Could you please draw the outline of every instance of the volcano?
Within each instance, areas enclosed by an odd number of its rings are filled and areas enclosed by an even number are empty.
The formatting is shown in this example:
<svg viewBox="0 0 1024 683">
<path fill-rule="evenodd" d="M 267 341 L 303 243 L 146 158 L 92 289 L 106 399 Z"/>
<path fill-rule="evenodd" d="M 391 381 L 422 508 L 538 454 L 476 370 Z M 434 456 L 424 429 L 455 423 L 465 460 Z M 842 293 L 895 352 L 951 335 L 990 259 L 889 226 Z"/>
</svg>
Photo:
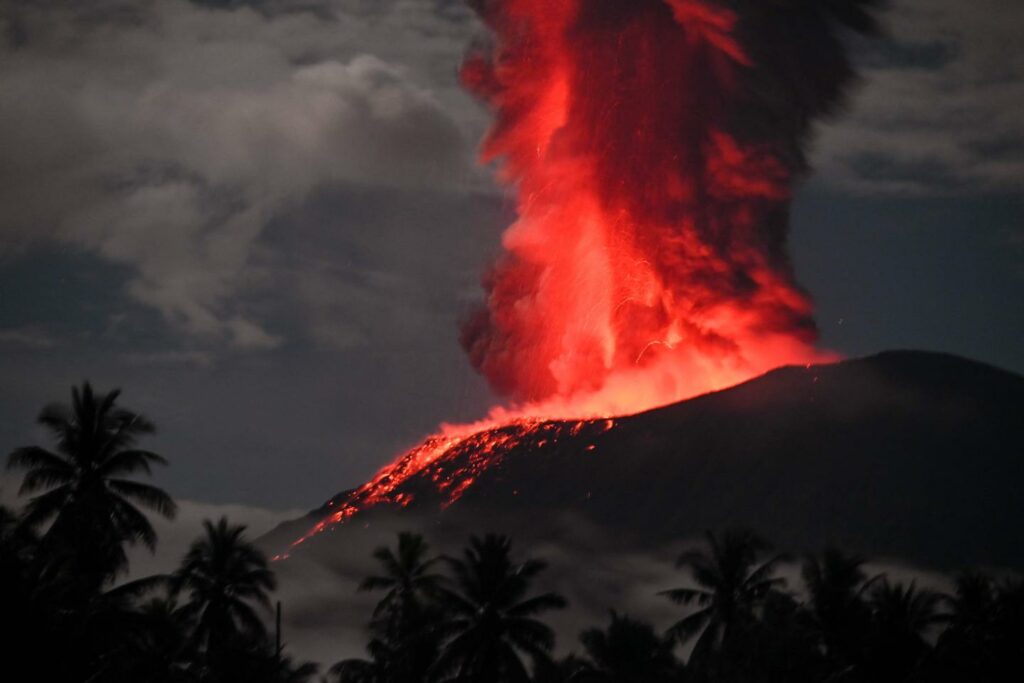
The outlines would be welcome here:
<svg viewBox="0 0 1024 683">
<path fill-rule="evenodd" d="M 1024 502 L 1024 378 L 978 362 L 940 353 L 894 351 L 840 363 L 783 367 L 734 387 L 628 417 L 575 421 L 520 421 L 412 449 L 377 477 L 374 497 L 366 486 L 339 493 L 305 518 L 281 526 L 263 541 L 282 554 L 316 554 L 358 535 L 363 537 L 399 527 L 430 529 L 440 535 L 501 531 L 525 538 L 558 540 L 554 520 L 572 517 L 602 530 L 621 543 L 649 548 L 723 527 L 749 527 L 791 551 L 814 551 L 832 543 L 875 557 L 897 558 L 937 570 L 967 565 L 1024 568 L 1024 546 L 1019 541 Z"/>
</svg>

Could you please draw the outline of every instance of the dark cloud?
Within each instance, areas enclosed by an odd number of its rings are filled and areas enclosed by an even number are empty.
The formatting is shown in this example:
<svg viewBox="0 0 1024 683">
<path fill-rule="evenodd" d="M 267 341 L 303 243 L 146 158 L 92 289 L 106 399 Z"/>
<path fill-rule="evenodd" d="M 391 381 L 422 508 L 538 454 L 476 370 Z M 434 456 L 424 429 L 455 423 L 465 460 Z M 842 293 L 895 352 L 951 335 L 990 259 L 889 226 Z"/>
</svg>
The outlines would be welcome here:
<svg viewBox="0 0 1024 683">
<path fill-rule="evenodd" d="M 1024 124 L 1017 113 L 1024 104 L 1024 52 L 1017 47 L 1024 22 L 1024 5 L 1010 0 L 981 0 L 967 4 L 953 0 L 894 0 L 886 16 L 887 36 L 882 40 L 860 45 L 864 82 L 847 115 L 823 129 L 813 163 L 825 180 L 837 188 L 860 195 L 883 194 L 922 196 L 954 192 L 963 195 L 1021 191 L 1024 174 Z"/>
<path fill-rule="evenodd" d="M 31 326 L 18 327 L 20 328 L 0 329 L 0 348 L 51 349 L 59 345 L 58 340 L 44 330 Z"/>
<path fill-rule="evenodd" d="M 265 14 L 243 7 L 226 13 L 171 0 L 144 4 L 136 20 L 126 21 L 111 2 L 106 18 L 98 9 L 88 17 L 64 4 L 32 8 L 18 5 L 1 15 L 8 28 L 0 80 L 0 203 L 0 248 L 42 238 L 68 244 L 130 268 L 127 291 L 134 300 L 156 309 L 173 328 L 190 337 L 246 349 L 278 347 L 284 337 L 239 305 L 237 298 L 272 276 L 261 252 L 266 224 L 320 187 L 349 183 L 394 187 L 457 187 L 471 179 L 470 148 L 457 122 L 408 68 L 340 41 L 346 24 L 361 18 L 338 15 L 328 22 L 310 13 Z M 378 34 L 413 26 L 424 15 L 403 13 L 397 4 Z M 423 44 L 443 40 L 432 33 Z"/>
</svg>

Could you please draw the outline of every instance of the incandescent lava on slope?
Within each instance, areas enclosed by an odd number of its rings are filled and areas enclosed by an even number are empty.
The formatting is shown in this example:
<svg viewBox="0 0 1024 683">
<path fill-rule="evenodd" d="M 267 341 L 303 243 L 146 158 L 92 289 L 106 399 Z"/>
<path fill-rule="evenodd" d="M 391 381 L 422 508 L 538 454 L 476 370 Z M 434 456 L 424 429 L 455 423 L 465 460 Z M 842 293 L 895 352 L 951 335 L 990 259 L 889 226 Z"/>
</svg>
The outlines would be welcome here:
<svg viewBox="0 0 1024 683">
<path fill-rule="evenodd" d="M 378 472 L 370 481 L 336 501 L 329 501 L 330 512 L 291 546 L 297 546 L 334 525 L 344 522 L 363 510 L 379 506 L 407 507 L 418 497 L 414 490 L 424 486 L 442 499 L 442 509 L 457 501 L 484 471 L 500 466 L 505 454 L 522 446 L 536 451 L 554 443 L 564 436 L 577 437 L 585 430 L 592 434 L 605 433 L 614 427 L 614 420 L 606 419 L 595 421 L 544 421 L 522 418 L 488 429 L 481 429 L 477 426 L 446 426 L 444 431 L 427 439 Z M 273 559 L 287 558 L 286 553 Z"/>
<path fill-rule="evenodd" d="M 804 149 L 816 120 L 835 111 L 854 76 L 840 31 L 872 32 L 874 0 L 470 0 L 493 35 L 488 45 L 472 49 L 462 68 L 462 82 L 492 109 L 496 120 L 481 150 L 484 163 L 500 162 L 500 180 L 516 193 L 518 218 L 503 234 L 504 252 L 485 276 L 486 304 L 463 324 L 461 341 L 475 367 L 511 402 L 474 425 L 448 426 L 402 456 L 345 499 L 302 540 L 373 506 L 409 504 L 403 483 L 423 478 L 451 503 L 514 444 L 567 426 L 556 419 L 598 419 L 631 414 L 742 382 L 778 366 L 830 360 L 833 356 L 817 351 L 811 300 L 796 282 L 786 248 L 792 189 L 807 169 Z"/>
</svg>

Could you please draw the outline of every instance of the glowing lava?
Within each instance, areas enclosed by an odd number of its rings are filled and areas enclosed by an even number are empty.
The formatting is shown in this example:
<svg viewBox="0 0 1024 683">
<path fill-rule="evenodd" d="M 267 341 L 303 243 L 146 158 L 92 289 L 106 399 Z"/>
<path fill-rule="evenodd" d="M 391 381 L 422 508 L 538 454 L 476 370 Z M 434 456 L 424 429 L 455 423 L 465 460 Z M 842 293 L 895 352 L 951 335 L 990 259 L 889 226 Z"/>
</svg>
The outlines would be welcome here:
<svg viewBox="0 0 1024 683">
<path fill-rule="evenodd" d="M 463 82 L 493 110 L 496 121 L 483 146 L 483 162 L 500 162 L 500 177 L 518 196 L 518 219 L 503 235 L 504 252 L 485 277 L 486 304 L 463 325 L 461 340 L 473 364 L 510 403 L 475 425 L 447 426 L 384 469 L 340 504 L 311 534 L 378 504 L 409 504 L 402 483 L 426 473 L 449 502 L 457 498 L 512 445 L 539 430 L 555 429 L 552 418 L 588 419 L 630 414 L 735 384 L 783 364 L 804 364 L 832 358 L 817 351 L 811 300 L 795 282 L 786 248 L 792 187 L 806 169 L 803 149 L 814 120 L 832 111 L 853 74 L 835 27 L 871 30 L 870 0 L 829 3 L 804 0 L 477 0 L 472 3 L 493 35 L 492 44 L 469 54 L 462 71 Z M 454 468 L 470 452 L 472 465 Z"/>
<path fill-rule="evenodd" d="M 484 471 L 499 466 L 507 451 L 527 443 L 538 449 L 555 442 L 563 435 L 577 436 L 585 427 L 596 434 L 613 429 L 614 420 L 606 419 L 593 423 L 589 421 L 541 421 L 533 419 L 520 418 L 486 427 L 490 421 L 467 425 L 444 425 L 439 433 L 430 437 L 381 470 L 369 481 L 337 502 L 328 504 L 333 510 L 293 544 L 293 548 L 335 525 L 346 521 L 361 511 L 381 505 L 408 506 L 416 496 L 402 487 L 414 480 L 428 482 L 445 501 L 443 508 L 457 501 Z M 283 559 L 289 555 L 283 554 L 273 559 Z"/>
</svg>

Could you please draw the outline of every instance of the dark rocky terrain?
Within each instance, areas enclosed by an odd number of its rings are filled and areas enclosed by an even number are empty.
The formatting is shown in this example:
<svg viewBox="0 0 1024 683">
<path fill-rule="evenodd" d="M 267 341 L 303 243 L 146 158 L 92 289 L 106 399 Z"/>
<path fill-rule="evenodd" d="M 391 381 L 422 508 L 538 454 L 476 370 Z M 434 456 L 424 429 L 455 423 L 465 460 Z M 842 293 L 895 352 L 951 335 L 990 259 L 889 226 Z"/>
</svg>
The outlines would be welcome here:
<svg viewBox="0 0 1024 683">
<path fill-rule="evenodd" d="M 1024 377 L 951 355 L 911 351 L 895 351 L 829 365 L 781 368 L 738 386 L 619 420 L 609 430 L 604 421 L 547 424 L 522 436 L 503 439 L 499 429 L 485 439 L 502 442 L 490 456 L 495 464 L 477 471 L 471 465 L 480 452 L 471 438 L 436 467 L 402 483 L 398 490 L 412 498 L 407 507 L 385 506 L 360 512 L 343 524 L 300 545 L 295 554 L 329 554 L 359 537 L 359 546 L 397 526 L 415 527 L 442 538 L 499 529 L 522 539 L 556 541 L 574 527 L 565 519 L 602 532 L 610 544 L 651 548 L 712 529 L 750 527 L 789 551 L 818 550 L 830 542 L 875 557 L 893 558 L 936 570 L 968 565 L 1023 568 L 1024 557 Z M 347 490 L 307 517 L 280 527 L 262 541 L 277 553 L 351 495 Z M 431 477 L 472 470 L 475 480 L 451 506 Z"/>
</svg>

